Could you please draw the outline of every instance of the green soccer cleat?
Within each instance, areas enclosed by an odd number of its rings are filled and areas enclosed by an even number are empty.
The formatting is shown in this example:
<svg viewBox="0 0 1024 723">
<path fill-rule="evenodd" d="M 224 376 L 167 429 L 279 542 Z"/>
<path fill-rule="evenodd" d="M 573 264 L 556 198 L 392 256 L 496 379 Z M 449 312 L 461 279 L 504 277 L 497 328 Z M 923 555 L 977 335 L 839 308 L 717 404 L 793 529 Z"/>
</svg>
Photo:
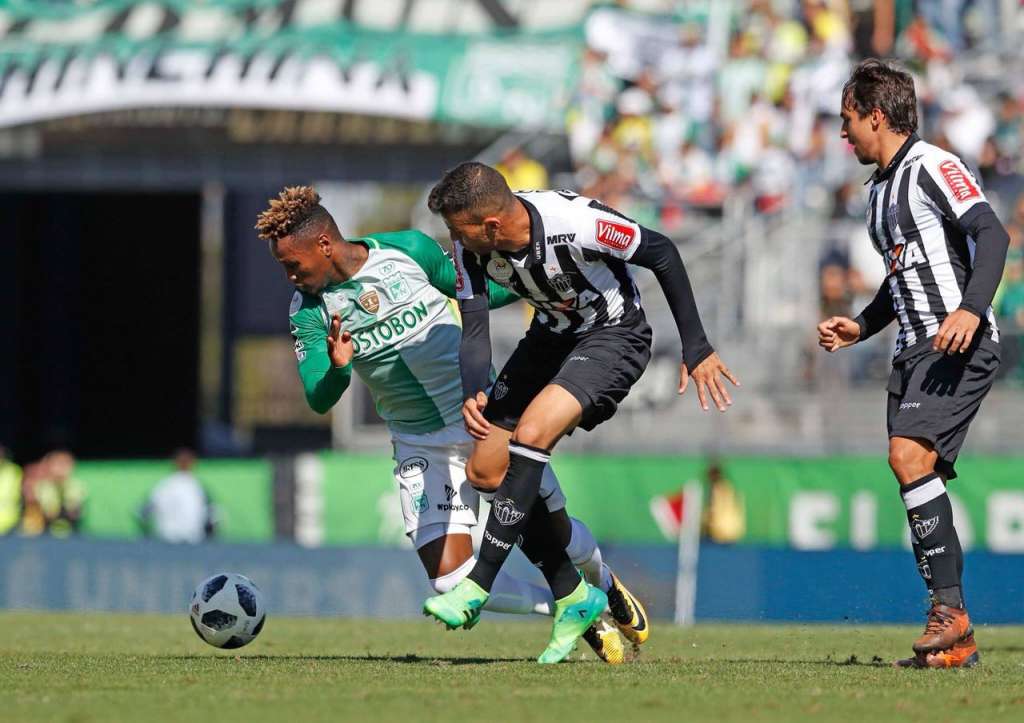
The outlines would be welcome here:
<svg viewBox="0 0 1024 723">
<path fill-rule="evenodd" d="M 424 615 L 432 616 L 445 625 L 450 631 L 460 627 L 468 630 L 476 625 L 480 617 L 480 610 L 485 604 L 490 594 L 468 578 L 462 580 L 449 592 L 428 598 L 425 602 L 423 608 Z"/>
<path fill-rule="evenodd" d="M 578 640 L 603 613 L 607 605 L 607 596 L 603 591 L 581 580 L 580 584 L 570 595 L 555 601 L 555 611 L 553 627 L 549 643 L 538 659 L 538 663 L 549 664 L 561 662 L 572 652 Z"/>
</svg>

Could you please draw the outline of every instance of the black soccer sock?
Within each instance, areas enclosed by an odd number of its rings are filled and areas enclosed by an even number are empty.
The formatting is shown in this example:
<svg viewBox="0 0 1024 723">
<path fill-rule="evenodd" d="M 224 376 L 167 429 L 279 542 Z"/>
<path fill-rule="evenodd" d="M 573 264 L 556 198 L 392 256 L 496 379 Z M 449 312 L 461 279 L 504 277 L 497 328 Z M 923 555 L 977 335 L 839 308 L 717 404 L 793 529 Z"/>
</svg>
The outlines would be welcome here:
<svg viewBox="0 0 1024 723">
<path fill-rule="evenodd" d="M 907 509 L 907 516 L 913 538 L 920 550 L 918 564 L 923 576 L 926 569 L 930 575 L 930 584 L 935 602 L 962 608 L 961 582 L 962 552 L 953 521 L 951 504 L 942 479 L 933 473 L 901 488 L 901 495 Z"/>
<path fill-rule="evenodd" d="M 555 528 L 553 519 L 544 501 L 538 497 L 531 510 L 528 522 L 519 541 L 519 546 L 528 559 L 541 571 L 547 581 L 555 599 L 560 599 L 570 594 L 579 586 L 581 579 L 580 574 L 565 551 L 565 543 L 559 537 Z"/>
<path fill-rule="evenodd" d="M 929 599 L 933 599 L 933 587 L 931 581 L 931 572 L 927 557 L 924 556 L 923 549 L 911 532 L 912 551 L 917 565 L 918 572 L 925 584 L 928 592 Z"/>
<path fill-rule="evenodd" d="M 530 511 L 538 496 L 544 468 L 550 457 L 550 452 L 512 441 L 509 445 L 510 461 L 505 478 L 495 492 L 486 524 L 477 563 L 467 577 L 475 582 L 486 591 L 490 590 L 495 578 L 527 524 Z"/>
</svg>

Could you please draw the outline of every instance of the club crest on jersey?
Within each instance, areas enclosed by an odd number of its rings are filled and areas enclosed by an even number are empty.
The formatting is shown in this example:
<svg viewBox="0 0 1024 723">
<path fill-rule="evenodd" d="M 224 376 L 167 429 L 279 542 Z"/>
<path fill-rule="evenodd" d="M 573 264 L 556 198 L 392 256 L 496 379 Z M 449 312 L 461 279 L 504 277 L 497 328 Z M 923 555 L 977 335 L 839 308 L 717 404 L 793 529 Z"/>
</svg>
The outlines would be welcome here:
<svg viewBox="0 0 1024 723">
<path fill-rule="evenodd" d="M 891 234 L 895 233 L 899 223 L 898 218 L 898 205 L 894 203 L 889 206 L 886 216 L 886 222 Z"/>
<path fill-rule="evenodd" d="M 980 192 L 974 184 L 970 175 L 955 161 L 951 159 L 939 163 L 939 170 L 945 182 L 958 202 L 962 202 L 972 198 L 980 196 Z"/>
<path fill-rule="evenodd" d="M 384 278 L 383 282 L 386 295 L 393 303 L 400 303 L 408 299 L 412 294 L 410 287 L 402 273 L 394 273 Z"/>
<path fill-rule="evenodd" d="M 500 258 L 493 258 L 487 263 L 486 270 L 488 275 L 497 282 L 504 285 L 513 277 L 514 270 L 511 264 L 507 260 Z"/>
<path fill-rule="evenodd" d="M 599 244 L 618 251 L 624 251 L 632 244 L 635 234 L 635 230 L 629 225 L 598 219 L 596 223 L 596 239 Z"/>
<path fill-rule="evenodd" d="M 556 290 L 561 293 L 567 293 L 571 291 L 573 286 L 572 279 L 567 273 L 559 273 L 549 278 L 548 283 Z"/>
<path fill-rule="evenodd" d="M 379 311 L 380 305 L 380 301 L 378 293 L 374 290 L 370 290 L 360 295 L 357 300 L 360 306 L 367 312 L 371 314 L 375 314 Z"/>
</svg>

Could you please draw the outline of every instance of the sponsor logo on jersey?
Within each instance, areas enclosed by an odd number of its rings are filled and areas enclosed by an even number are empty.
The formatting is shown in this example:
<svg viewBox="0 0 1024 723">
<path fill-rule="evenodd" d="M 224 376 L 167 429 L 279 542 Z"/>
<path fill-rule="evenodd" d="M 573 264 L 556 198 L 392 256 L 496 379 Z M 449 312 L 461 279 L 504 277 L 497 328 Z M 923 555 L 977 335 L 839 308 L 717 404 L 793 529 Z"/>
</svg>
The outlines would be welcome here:
<svg viewBox="0 0 1024 723">
<path fill-rule="evenodd" d="M 374 290 L 370 290 L 360 295 L 357 300 L 360 306 L 366 311 L 371 314 L 376 314 L 380 307 L 380 301 L 378 293 Z"/>
<path fill-rule="evenodd" d="M 408 458 L 402 461 L 399 466 L 399 474 L 403 479 L 407 479 L 418 476 L 424 473 L 429 466 L 429 462 L 423 457 L 416 456 Z"/>
<path fill-rule="evenodd" d="M 896 244 L 886 252 L 886 257 L 889 263 L 889 272 L 892 273 L 914 266 L 927 263 L 928 259 L 920 242 L 915 240 L 907 243 L 902 243 Z"/>
<path fill-rule="evenodd" d="M 572 291 L 573 285 L 571 275 L 564 273 L 560 273 L 549 278 L 548 283 L 556 290 L 561 293 L 567 293 Z"/>
<path fill-rule="evenodd" d="M 633 243 L 635 235 L 635 231 L 633 227 L 625 224 L 598 219 L 596 223 L 596 239 L 599 244 L 618 251 L 626 250 Z"/>
<path fill-rule="evenodd" d="M 304 342 L 295 335 L 295 331 L 293 331 L 294 350 L 297 360 L 302 363 L 306 357 L 306 352 L 304 346 Z"/>
<path fill-rule="evenodd" d="M 546 243 L 549 245 L 554 245 L 570 243 L 575 240 L 576 235 L 574 232 L 569 234 L 557 234 L 546 236 Z"/>
<path fill-rule="evenodd" d="M 388 345 L 399 341 L 411 332 L 420 327 L 421 323 L 428 317 L 429 313 L 425 302 L 421 301 L 415 305 L 404 309 L 372 325 L 354 331 L 352 337 L 354 352 L 357 355 L 372 353 Z"/>
<path fill-rule="evenodd" d="M 514 270 L 511 264 L 503 258 L 498 257 L 490 259 L 486 266 L 486 271 L 489 276 L 499 283 L 503 285 L 511 279 L 514 274 Z"/>
<path fill-rule="evenodd" d="M 915 515 L 915 520 L 913 524 L 913 529 L 918 541 L 921 541 L 933 532 L 937 526 L 939 521 L 939 516 L 938 515 L 927 519 L 918 519 Z"/>
<path fill-rule="evenodd" d="M 516 524 L 524 518 L 525 513 L 517 510 L 513 501 L 509 499 L 505 498 L 500 500 L 496 499 L 492 502 L 492 513 L 501 525 L 511 526 Z"/>
<path fill-rule="evenodd" d="M 956 199 L 960 202 L 980 196 L 980 192 L 974 184 L 970 175 L 955 161 L 950 159 L 939 164 L 939 170 L 946 184 Z"/>
</svg>

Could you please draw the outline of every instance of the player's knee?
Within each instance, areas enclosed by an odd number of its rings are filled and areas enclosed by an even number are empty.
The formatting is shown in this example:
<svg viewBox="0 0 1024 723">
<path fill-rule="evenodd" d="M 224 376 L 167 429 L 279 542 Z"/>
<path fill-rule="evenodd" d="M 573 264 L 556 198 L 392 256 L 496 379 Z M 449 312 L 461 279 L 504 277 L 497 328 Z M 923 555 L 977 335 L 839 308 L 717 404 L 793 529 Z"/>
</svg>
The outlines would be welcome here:
<svg viewBox="0 0 1024 723">
<path fill-rule="evenodd" d="M 430 580 L 432 587 L 440 594 L 448 592 L 458 584 L 472 569 L 476 561 L 475 557 L 471 557 L 454 569 L 438 576 Z"/>
<path fill-rule="evenodd" d="M 900 442 L 895 440 L 890 443 L 888 462 L 891 469 L 902 485 L 913 481 L 928 472 L 928 455 L 914 445 Z"/>
<path fill-rule="evenodd" d="M 503 480 L 506 468 L 478 461 L 475 457 L 470 457 L 466 466 L 466 476 L 470 483 L 475 489 L 486 492 L 492 492 L 498 488 Z"/>
<path fill-rule="evenodd" d="M 522 444 L 541 449 L 547 449 L 551 443 L 551 434 L 540 422 L 522 420 L 516 428 L 513 434 L 512 440 Z"/>
</svg>

